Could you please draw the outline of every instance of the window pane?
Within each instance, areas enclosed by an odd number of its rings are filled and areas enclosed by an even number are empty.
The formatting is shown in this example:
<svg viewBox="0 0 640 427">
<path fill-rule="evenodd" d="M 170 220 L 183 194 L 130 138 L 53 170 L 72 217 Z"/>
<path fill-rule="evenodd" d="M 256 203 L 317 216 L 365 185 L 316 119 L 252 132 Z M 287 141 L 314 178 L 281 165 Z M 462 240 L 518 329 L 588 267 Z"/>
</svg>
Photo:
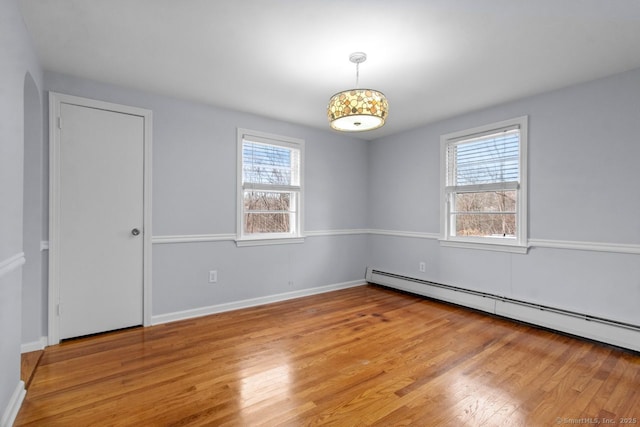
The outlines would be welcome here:
<svg viewBox="0 0 640 427">
<path fill-rule="evenodd" d="M 514 238 L 516 234 L 516 205 L 517 191 L 498 191 L 496 192 L 486 192 L 458 193 L 454 195 L 455 209 L 453 213 L 455 220 L 455 236 L 498 237 L 505 237 Z"/>
<path fill-rule="evenodd" d="M 244 191 L 244 230 L 246 234 L 259 233 L 292 233 L 295 228 L 295 221 L 296 199 L 297 193 L 293 192 L 248 191 Z"/>
<path fill-rule="evenodd" d="M 291 233 L 291 228 L 290 213 L 246 213 L 244 216 L 245 233 Z"/>
<path fill-rule="evenodd" d="M 290 211 L 292 195 L 290 192 L 278 192 L 256 191 L 245 191 L 244 196 L 244 211 Z"/>
<path fill-rule="evenodd" d="M 455 236 L 497 237 L 515 238 L 516 232 L 516 214 L 454 214 L 455 222 Z"/>
<path fill-rule="evenodd" d="M 519 130 L 512 130 L 452 144 L 448 148 L 448 185 L 460 186 L 502 182 L 511 182 L 519 180 L 519 151 L 520 135 Z"/>
<path fill-rule="evenodd" d="M 516 208 L 516 202 L 517 194 L 515 190 L 509 191 L 484 192 L 462 193 L 455 193 L 455 212 L 515 212 Z"/>
<path fill-rule="evenodd" d="M 299 174 L 299 151 L 295 149 L 246 141 L 243 141 L 243 183 L 254 183 L 280 185 L 300 185 Z"/>
</svg>

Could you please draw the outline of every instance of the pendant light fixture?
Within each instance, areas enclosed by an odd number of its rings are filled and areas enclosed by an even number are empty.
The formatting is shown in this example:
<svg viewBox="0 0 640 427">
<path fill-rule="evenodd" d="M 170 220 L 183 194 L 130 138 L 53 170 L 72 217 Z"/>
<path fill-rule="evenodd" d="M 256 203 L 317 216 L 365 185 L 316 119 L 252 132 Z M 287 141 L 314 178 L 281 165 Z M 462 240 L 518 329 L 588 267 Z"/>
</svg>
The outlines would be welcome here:
<svg viewBox="0 0 640 427">
<path fill-rule="evenodd" d="M 349 60 L 356 65 L 356 88 L 340 92 L 331 97 L 327 110 L 328 119 L 332 128 L 341 131 L 351 132 L 372 130 L 383 126 L 388 114 L 388 103 L 384 94 L 376 90 L 359 88 L 359 65 L 366 60 L 367 56 L 362 52 L 356 52 L 349 55 Z"/>
</svg>

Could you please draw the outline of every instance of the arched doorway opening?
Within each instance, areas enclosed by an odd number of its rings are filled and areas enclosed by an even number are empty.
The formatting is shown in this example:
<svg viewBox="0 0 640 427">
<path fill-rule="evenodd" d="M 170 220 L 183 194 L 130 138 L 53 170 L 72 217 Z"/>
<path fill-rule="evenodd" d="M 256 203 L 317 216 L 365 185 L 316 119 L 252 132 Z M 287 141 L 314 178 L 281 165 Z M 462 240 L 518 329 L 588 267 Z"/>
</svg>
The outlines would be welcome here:
<svg viewBox="0 0 640 427">
<path fill-rule="evenodd" d="M 23 206 L 23 250 L 26 262 L 23 268 L 22 289 L 22 335 L 23 351 L 29 351 L 44 347 L 46 343 L 47 295 L 47 263 L 46 252 L 43 252 L 43 243 L 47 238 L 47 175 L 48 163 L 43 136 L 43 114 L 40 91 L 30 73 L 26 73 L 24 81 L 24 131 Z"/>
</svg>

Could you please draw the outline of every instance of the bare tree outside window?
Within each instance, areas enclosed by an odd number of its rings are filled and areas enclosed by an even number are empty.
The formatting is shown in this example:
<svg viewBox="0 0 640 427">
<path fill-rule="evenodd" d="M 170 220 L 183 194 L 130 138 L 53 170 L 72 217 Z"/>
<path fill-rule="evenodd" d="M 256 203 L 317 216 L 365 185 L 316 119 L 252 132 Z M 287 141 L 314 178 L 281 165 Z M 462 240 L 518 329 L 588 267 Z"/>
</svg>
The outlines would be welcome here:
<svg viewBox="0 0 640 427">
<path fill-rule="evenodd" d="M 295 150 L 290 148 L 246 141 L 243 144 L 243 199 L 244 215 L 243 222 L 245 234 L 266 233 L 291 233 L 295 225 L 296 199 L 298 192 L 288 189 L 299 185 L 299 156 Z"/>
<path fill-rule="evenodd" d="M 290 217 L 291 193 L 284 193 L 266 192 L 262 192 L 245 192 L 244 198 L 245 212 L 245 231 L 248 233 L 288 233 L 290 230 Z"/>
<path fill-rule="evenodd" d="M 494 192 L 470 193 L 459 193 L 455 195 L 456 215 L 456 235 L 463 236 L 482 236 L 515 237 L 516 231 L 515 211 L 516 197 L 515 191 L 496 191 Z"/>
</svg>

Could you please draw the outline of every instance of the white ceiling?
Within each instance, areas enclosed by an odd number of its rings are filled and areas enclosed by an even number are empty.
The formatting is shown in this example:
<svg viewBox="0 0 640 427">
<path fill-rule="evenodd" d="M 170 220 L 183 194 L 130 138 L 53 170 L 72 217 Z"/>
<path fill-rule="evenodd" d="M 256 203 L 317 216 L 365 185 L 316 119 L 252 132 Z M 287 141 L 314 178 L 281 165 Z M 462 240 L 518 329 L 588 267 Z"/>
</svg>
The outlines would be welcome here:
<svg viewBox="0 0 640 427">
<path fill-rule="evenodd" d="M 634 0 L 186 0 L 20 0 L 24 18 L 45 69 L 137 89 L 159 93 L 329 130 L 325 110 L 330 95 L 355 86 L 355 65 L 347 60 L 351 52 L 365 51 L 369 59 L 360 66 L 360 87 L 371 87 L 386 93 L 390 106 L 389 118 L 384 128 L 352 135 L 370 140 L 413 127 L 499 103 L 640 67 L 640 1 Z"/>
</svg>

